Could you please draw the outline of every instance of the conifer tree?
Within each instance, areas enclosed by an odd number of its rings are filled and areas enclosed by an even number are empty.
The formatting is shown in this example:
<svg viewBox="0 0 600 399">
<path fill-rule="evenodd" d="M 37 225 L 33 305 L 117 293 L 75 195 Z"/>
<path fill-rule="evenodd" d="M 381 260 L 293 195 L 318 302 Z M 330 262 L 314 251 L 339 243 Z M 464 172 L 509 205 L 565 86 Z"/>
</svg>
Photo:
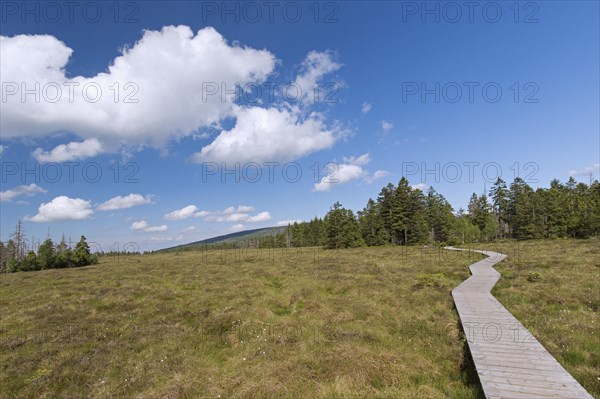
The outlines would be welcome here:
<svg viewBox="0 0 600 399">
<path fill-rule="evenodd" d="M 86 241 L 86 237 L 82 235 L 73 252 L 73 262 L 75 266 L 84 266 L 92 264 L 92 259 L 89 246 Z"/>
<path fill-rule="evenodd" d="M 49 237 L 39 246 L 38 251 L 38 261 L 39 265 L 42 270 L 54 268 L 56 260 L 56 254 L 53 242 Z"/>
</svg>

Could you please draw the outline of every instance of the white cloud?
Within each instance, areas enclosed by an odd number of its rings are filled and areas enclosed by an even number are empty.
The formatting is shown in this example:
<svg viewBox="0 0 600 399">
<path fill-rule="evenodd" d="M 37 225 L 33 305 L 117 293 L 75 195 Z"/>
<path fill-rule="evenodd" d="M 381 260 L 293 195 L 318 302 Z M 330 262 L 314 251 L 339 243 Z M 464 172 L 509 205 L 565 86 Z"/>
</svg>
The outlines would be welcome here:
<svg viewBox="0 0 600 399">
<path fill-rule="evenodd" d="M 339 164 L 336 170 L 333 171 L 322 178 L 320 182 L 314 184 L 314 191 L 329 191 L 333 184 L 343 184 L 358 179 L 367 177 L 367 173 L 360 165 L 346 164 Z"/>
<path fill-rule="evenodd" d="M 221 217 L 217 218 L 217 221 L 221 222 L 225 221 L 226 222 L 235 222 L 244 221 L 248 219 L 249 215 L 244 213 L 232 213 L 234 214 L 229 214 L 223 217 Z"/>
<path fill-rule="evenodd" d="M 250 215 L 250 212 L 255 211 L 254 207 L 246 205 L 232 206 L 220 211 L 200 211 L 198 207 L 194 205 L 189 205 L 185 207 L 169 213 L 162 217 L 166 220 L 181 220 L 194 217 L 203 219 L 203 221 L 210 223 L 221 223 L 225 222 L 234 223 L 246 222 L 251 223 L 263 222 L 271 219 L 270 213 L 265 211 L 259 213 L 255 215 Z M 182 231 L 189 232 L 195 230 L 195 226 L 191 226 Z M 143 225 L 139 229 L 145 229 L 148 225 Z"/>
<path fill-rule="evenodd" d="M 343 163 L 337 164 L 337 166 L 333 168 L 328 168 L 328 173 L 317 183 L 313 186 L 313 191 L 330 191 L 334 184 L 343 184 L 355 180 L 361 179 L 369 183 L 371 183 L 386 176 L 390 175 L 390 173 L 386 171 L 378 170 L 371 176 L 369 174 L 363 167 L 370 162 L 371 159 L 369 153 L 366 153 L 357 157 L 343 157 Z"/>
<path fill-rule="evenodd" d="M 73 50 L 52 35 L 17 35 L 12 37 L 0 36 L 2 82 L 19 82 L 15 87 L 5 87 L 6 101 L 1 102 L 2 114 L 0 129 L 5 137 L 45 135 L 57 131 L 70 131 L 85 139 L 97 138 L 106 150 L 114 150 L 124 143 L 132 146 L 143 144 L 161 147 L 170 139 L 185 136 L 205 127 L 216 126 L 224 118 L 231 115 L 231 108 L 235 95 L 222 99 L 220 93 L 208 95 L 209 87 L 232 89 L 236 83 L 243 85 L 250 83 L 261 84 L 275 68 L 276 58 L 268 50 L 258 50 L 229 43 L 211 26 L 200 30 L 196 34 L 187 26 L 167 26 L 158 31 L 145 30 L 142 38 L 131 47 L 124 47 L 123 53 L 107 67 L 107 71 L 88 78 L 80 76 L 66 78 L 66 69 Z M 25 102 L 21 101 L 21 81 L 29 90 L 39 83 L 43 97 L 37 103 L 33 95 L 28 95 Z M 96 93 L 95 87 L 100 87 L 102 94 L 97 102 L 89 101 Z M 119 98 L 115 101 L 115 84 L 119 84 Z M 14 95 L 6 95 L 14 89 L 19 91 Z"/>
<path fill-rule="evenodd" d="M 235 105 L 236 95 L 224 95 L 237 87 L 260 86 L 275 70 L 277 59 L 271 52 L 229 43 L 212 27 L 199 30 L 196 34 L 187 26 L 165 26 L 159 31 L 147 30 L 133 46 L 124 48 L 121 55 L 114 59 L 104 72 L 88 78 L 80 76 L 67 78 L 67 66 L 73 50 L 52 35 L 19 35 L 11 37 L 0 36 L 2 80 L 7 83 L 22 82 L 28 90 L 39 83 L 43 99 L 37 102 L 31 94 L 23 102 L 21 86 L 16 84 L 4 92 L 6 99 L 0 105 L 3 117 L 0 121 L 0 129 L 6 137 L 42 136 L 61 131 L 71 132 L 85 140 L 60 145 L 50 151 L 36 149 L 32 154 L 40 161 L 83 159 L 104 152 L 127 151 L 147 145 L 162 149 L 171 141 L 191 135 L 209 138 L 208 130 L 221 129 L 220 134 L 192 158 L 197 162 L 214 161 L 290 161 L 329 147 L 348 133 L 336 120 L 330 127 L 325 121 L 325 114 L 307 109 L 315 102 L 313 85 L 341 67 L 331 51 L 308 53 L 294 82 L 302 94 L 298 105 L 291 105 L 278 94 L 276 105 L 270 108 Z M 229 130 L 222 130 L 221 123 L 229 118 L 235 119 L 235 125 Z M 102 94 L 96 103 L 88 99 L 97 93 L 96 86 Z M 54 101 L 57 92 L 62 95 Z"/>
<path fill-rule="evenodd" d="M 146 232 L 159 232 L 166 231 L 169 227 L 165 225 L 157 226 L 149 226 L 146 220 L 140 220 L 142 221 L 137 221 L 132 223 L 132 224 L 129 229 L 136 230 Z"/>
<path fill-rule="evenodd" d="M 193 217 L 201 217 L 205 216 L 209 213 L 205 211 L 200 211 L 198 207 L 194 205 L 189 205 L 185 207 L 177 210 L 176 210 L 164 215 L 163 218 L 166 220 L 171 220 L 171 221 L 187 219 Z"/>
<path fill-rule="evenodd" d="M 371 159 L 370 158 L 370 153 L 366 153 L 362 155 L 357 157 L 352 156 L 350 157 L 343 157 L 343 162 L 349 164 L 361 166 L 363 166 L 369 163 Z"/>
<path fill-rule="evenodd" d="M 282 220 L 277 222 L 276 225 L 277 226 L 286 226 L 291 224 L 292 226 L 294 223 L 298 223 L 299 224 L 305 222 L 301 219 L 296 219 L 294 220 Z"/>
<path fill-rule="evenodd" d="M 420 183 L 413 185 L 410 187 L 414 190 L 418 189 L 419 190 L 423 191 L 423 192 L 429 188 L 429 186 L 427 184 L 423 183 Z"/>
<path fill-rule="evenodd" d="M 390 172 L 383 170 L 377 170 L 371 177 L 367 178 L 367 182 L 370 184 L 378 180 L 392 175 Z"/>
<path fill-rule="evenodd" d="M 381 127 L 384 132 L 384 133 L 388 133 L 394 127 L 393 123 L 384 120 L 380 121 L 380 122 Z"/>
<path fill-rule="evenodd" d="M 190 226 L 182 230 L 183 233 L 187 233 L 192 232 L 196 230 L 196 227 L 194 226 Z"/>
<path fill-rule="evenodd" d="M 219 217 L 217 221 L 236 222 L 240 221 L 244 221 L 248 219 L 249 215 L 245 213 L 231 213 L 223 217 Z"/>
<path fill-rule="evenodd" d="M 184 238 L 183 235 L 180 235 L 176 237 L 153 237 L 149 238 L 150 241 L 155 242 L 164 242 L 179 241 L 183 239 Z"/>
<path fill-rule="evenodd" d="M 221 132 L 212 143 L 202 148 L 200 152 L 193 156 L 194 162 L 245 162 L 288 161 L 300 158 L 314 152 L 332 147 L 335 142 L 344 132 L 338 127 L 329 128 L 325 126 L 320 114 L 314 113 L 304 118 L 298 109 L 286 109 L 251 107 L 245 108 L 235 107 L 236 124 L 230 130 Z"/>
<path fill-rule="evenodd" d="M 230 230 L 234 232 L 236 232 L 240 231 L 244 229 L 244 225 L 242 224 L 236 224 L 232 226 L 231 226 Z"/>
<path fill-rule="evenodd" d="M 598 174 L 600 170 L 600 164 L 597 163 L 579 170 L 570 170 L 569 172 L 569 176 L 575 177 L 576 176 L 589 176 L 590 173 L 594 174 Z"/>
<path fill-rule="evenodd" d="M 133 194 L 133 193 L 126 196 L 117 196 L 110 199 L 105 202 L 97 207 L 98 210 L 107 211 L 112 210 L 125 209 L 140 205 L 148 204 L 152 202 L 150 196 L 143 196 L 139 194 Z"/>
<path fill-rule="evenodd" d="M 145 232 L 160 232 L 165 231 L 169 228 L 168 227 L 167 225 L 163 225 L 159 226 L 151 226 L 144 229 L 142 230 Z"/>
<path fill-rule="evenodd" d="M 364 102 L 361 107 L 361 111 L 363 114 L 367 114 L 372 108 L 372 104 L 367 102 Z"/>
<path fill-rule="evenodd" d="M 79 220 L 89 219 L 93 214 L 93 212 L 90 201 L 85 200 L 78 198 L 70 198 L 66 196 L 60 196 L 55 198 L 50 203 L 43 203 L 39 206 L 37 214 L 32 217 L 27 217 L 24 219 L 34 222 L 49 222 L 56 221 Z"/>
<path fill-rule="evenodd" d="M 328 85 L 314 86 L 322 80 L 324 76 L 340 69 L 342 65 L 333 60 L 334 54 L 329 51 L 324 52 L 310 51 L 307 55 L 302 64 L 302 71 L 296 78 L 294 84 L 300 91 L 301 96 L 299 100 L 304 103 L 311 103 L 328 100 L 332 100 L 327 97 L 331 89 Z M 338 88 L 342 86 L 342 82 L 326 82 L 333 84 Z M 316 87 L 320 89 L 318 94 L 314 92 Z M 293 97 L 292 92 L 288 96 Z"/>
<path fill-rule="evenodd" d="M 265 211 L 253 216 L 248 217 L 247 222 L 252 223 L 263 222 L 267 221 L 271 219 L 270 213 Z"/>
<path fill-rule="evenodd" d="M 227 222 L 236 223 L 243 222 L 254 223 L 267 221 L 271 219 L 270 213 L 265 211 L 259 213 L 255 215 L 248 214 L 256 209 L 254 207 L 245 205 L 240 205 L 236 207 L 232 206 L 220 211 L 203 211 L 201 216 L 205 222 L 213 223 L 214 222 Z M 194 213 L 194 215 L 198 215 L 198 213 Z"/>
<path fill-rule="evenodd" d="M 137 221 L 133 222 L 130 228 L 133 230 L 142 230 L 148 227 L 148 225 L 147 221 L 143 220 L 141 221 Z"/>
<path fill-rule="evenodd" d="M 251 212 L 255 210 L 255 208 L 251 206 L 240 205 L 236 207 L 230 207 L 226 208 L 223 212 L 224 214 L 241 213 L 247 213 Z"/>
<path fill-rule="evenodd" d="M 301 71 L 293 83 L 298 95 L 294 99 L 299 100 L 301 106 L 280 103 L 276 106 L 268 108 L 232 106 L 232 113 L 236 120 L 235 124 L 229 131 L 221 131 L 212 143 L 204 147 L 191 158 L 197 162 L 208 162 L 212 161 L 231 162 L 291 161 L 317 151 L 331 148 L 336 141 L 347 136 L 349 132 L 337 122 L 328 127 L 324 120 L 324 114 L 317 112 L 309 112 L 307 106 L 314 104 L 317 99 L 323 102 L 328 94 L 321 91 L 331 91 L 329 86 L 317 85 L 326 75 L 339 69 L 342 66 L 333 60 L 333 53 L 328 51 L 324 52 L 310 51 L 302 64 Z M 338 88 L 342 86 L 342 82 L 327 82 L 335 83 Z M 315 94 L 315 87 L 321 87 L 319 93 Z M 294 97 L 292 92 L 289 96 Z"/>
<path fill-rule="evenodd" d="M 102 145 L 96 138 L 92 138 L 82 141 L 84 142 L 71 142 L 67 144 L 62 144 L 57 146 L 50 151 L 44 151 L 40 148 L 35 149 L 32 154 L 37 161 L 42 162 L 65 162 L 84 159 L 95 156 L 102 152 Z"/>
<path fill-rule="evenodd" d="M 209 222 L 235 222 L 246 221 L 250 216 L 246 213 L 241 213 L 235 212 L 237 213 L 230 213 L 222 215 L 218 213 L 214 213 L 210 214 L 204 218 L 204 221 Z"/>
<path fill-rule="evenodd" d="M 149 238 L 149 240 L 155 242 L 170 242 L 174 240 L 174 238 L 172 237 L 153 237 Z"/>
<path fill-rule="evenodd" d="M 0 202 L 9 202 L 18 197 L 22 196 L 26 196 L 30 197 L 36 194 L 46 193 L 47 191 L 36 184 L 32 183 L 28 185 L 21 185 L 5 191 L 0 192 Z"/>
</svg>

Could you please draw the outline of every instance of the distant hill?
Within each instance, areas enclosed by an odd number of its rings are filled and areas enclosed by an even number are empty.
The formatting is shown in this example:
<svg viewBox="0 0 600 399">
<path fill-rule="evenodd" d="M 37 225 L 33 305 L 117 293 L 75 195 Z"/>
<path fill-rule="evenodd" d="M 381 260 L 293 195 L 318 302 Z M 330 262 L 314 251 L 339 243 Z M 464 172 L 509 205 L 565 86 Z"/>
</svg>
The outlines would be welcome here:
<svg viewBox="0 0 600 399">
<path fill-rule="evenodd" d="M 247 230 L 228 234 L 214 237 L 203 240 L 162 249 L 154 252 L 163 252 L 187 249 L 188 247 L 192 247 L 205 244 L 233 243 L 270 235 L 274 235 L 285 231 L 286 226 L 280 226 L 276 227 L 271 227 Z"/>
</svg>

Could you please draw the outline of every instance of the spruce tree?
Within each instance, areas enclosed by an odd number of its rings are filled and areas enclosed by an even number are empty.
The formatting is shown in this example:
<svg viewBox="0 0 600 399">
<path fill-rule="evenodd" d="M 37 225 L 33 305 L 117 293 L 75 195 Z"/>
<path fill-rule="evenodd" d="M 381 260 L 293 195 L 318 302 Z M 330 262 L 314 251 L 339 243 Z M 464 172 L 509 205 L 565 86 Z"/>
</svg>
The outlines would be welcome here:
<svg viewBox="0 0 600 399">
<path fill-rule="evenodd" d="M 55 267 L 56 255 L 55 249 L 52 240 L 49 238 L 42 243 L 38 249 L 38 259 L 39 265 L 42 270 L 46 269 L 50 269 Z"/>
<path fill-rule="evenodd" d="M 430 230 L 430 240 L 437 242 L 446 242 L 450 241 L 454 219 L 453 211 L 452 207 L 445 198 L 432 187 L 430 187 L 427 194 L 427 218 Z"/>
<path fill-rule="evenodd" d="M 363 210 L 358 212 L 358 219 L 361 233 L 366 245 L 371 246 L 376 246 L 385 245 L 389 239 L 387 232 L 384 226 L 383 221 L 378 208 L 378 204 L 372 199 L 369 199 L 366 206 Z"/>
<path fill-rule="evenodd" d="M 496 217 L 498 224 L 498 235 L 503 238 L 511 234 L 510 233 L 508 222 L 508 208 L 509 204 L 508 189 L 505 181 L 500 178 L 498 178 L 493 186 L 490 190 L 490 196 L 492 204 L 492 209 Z"/>
<path fill-rule="evenodd" d="M 75 266 L 84 266 L 92 264 L 92 259 L 89 246 L 86 241 L 86 237 L 82 235 L 73 252 L 73 262 Z"/>
</svg>

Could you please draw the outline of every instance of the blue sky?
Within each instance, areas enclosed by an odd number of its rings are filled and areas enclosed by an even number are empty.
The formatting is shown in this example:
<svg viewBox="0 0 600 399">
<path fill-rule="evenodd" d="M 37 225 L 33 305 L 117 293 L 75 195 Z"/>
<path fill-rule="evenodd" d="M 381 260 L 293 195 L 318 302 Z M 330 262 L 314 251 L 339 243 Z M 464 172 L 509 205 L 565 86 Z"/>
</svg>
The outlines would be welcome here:
<svg viewBox="0 0 600 399">
<path fill-rule="evenodd" d="M 236 231 L 322 216 L 336 200 L 357 211 L 389 181 L 396 183 L 404 175 L 417 187 L 435 186 L 457 208 L 464 207 L 471 193 L 484 191 L 498 175 L 510 182 L 518 174 L 535 186 L 547 186 L 552 178 L 589 181 L 589 172 L 598 179 L 599 142 L 599 2 L 475 2 L 471 10 L 461 2 L 282 2 L 270 9 L 262 3 L 222 2 L 98 2 L 69 3 L 5 2 L 2 6 L 2 91 L 0 137 L 2 170 L 1 239 L 6 240 L 20 218 L 29 237 L 77 237 L 82 233 L 104 250 L 132 242 L 145 251 Z M 226 94 L 238 85 L 250 91 Z"/>
</svg>

